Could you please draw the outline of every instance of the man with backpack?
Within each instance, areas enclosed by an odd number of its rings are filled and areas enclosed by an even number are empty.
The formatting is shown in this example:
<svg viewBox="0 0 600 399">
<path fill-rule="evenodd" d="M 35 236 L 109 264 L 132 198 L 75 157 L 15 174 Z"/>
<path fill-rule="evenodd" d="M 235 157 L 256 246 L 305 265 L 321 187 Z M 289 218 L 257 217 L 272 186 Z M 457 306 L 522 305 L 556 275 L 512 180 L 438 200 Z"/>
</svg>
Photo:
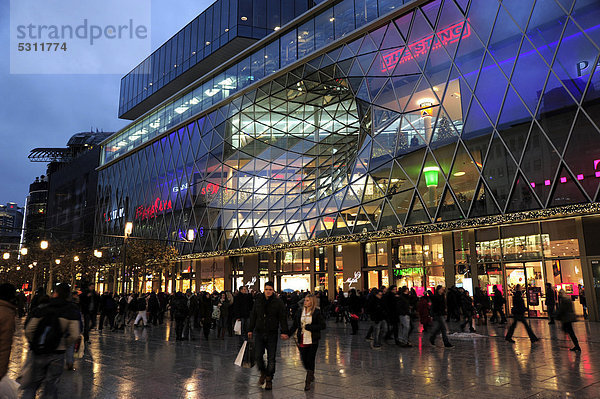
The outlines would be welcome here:
<svg viewBox="0 0 600 399">
<path fill-rule="evenodd" d="M 79 338 L 79 313 L 74 304 L 68 301 L 71 291 L 69 285 L 63 283 L 56 287 L 49 302 L 35 309 L 25 327 L 25 335 L 30 345 L 31 353 L 31 361 L 24 375 L 20 389 L 22 391 L 21 398 L 28 399 L 34 399 L 37 391 L 42 384 L 44 385 L 44 397 L 57 397 L 57 383 L 64 369 L 65 355 L 65 350 Z"/>
</svg>

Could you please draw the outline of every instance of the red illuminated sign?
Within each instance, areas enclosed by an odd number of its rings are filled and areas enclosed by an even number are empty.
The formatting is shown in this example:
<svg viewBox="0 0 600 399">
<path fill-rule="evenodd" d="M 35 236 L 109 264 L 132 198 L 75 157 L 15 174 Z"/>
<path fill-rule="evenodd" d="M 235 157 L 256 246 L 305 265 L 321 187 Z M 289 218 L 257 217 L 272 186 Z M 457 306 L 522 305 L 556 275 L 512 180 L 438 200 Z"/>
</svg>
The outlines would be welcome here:
<svg viewBox="0 0 600 399">
<path fill-rule="evenodd" d="M 472 30 L 466 20 L 452 25 L 436 33 L 434 33 L 408 45 L 410 51 L 406 50 L 402 56 L 405 47 L 404 46 L 382 55 L 382 73 L 391 70 L 397 65 L 416 58 L 426 54 L 430 47 L 432 51 L 436 50 L 451 43 L 457 42 L 461 37 L 466 38 L 470 36 Z"/>
<path fill-rule="evenodd" d="M 149 206 L 140 206 L 136 208 L 135 215 L 135 219 L 150 219 L 156 217 L 158 213 L 164 212 L 164 211 L 172 209 L 172 204 L 171 200 L 161 200 L 160 198 L 156 198 L 153 204 Z"/>
<path fill-rule="evenodd" d="M 209 195 L 218 193 L 218 192 L 221 187 L 213 183 L 207 183 L 206 186 L 201 189 L 201 195 Z M 224 189 L 225 193 L 227 190 L 226 186 Z"/>
</svg>

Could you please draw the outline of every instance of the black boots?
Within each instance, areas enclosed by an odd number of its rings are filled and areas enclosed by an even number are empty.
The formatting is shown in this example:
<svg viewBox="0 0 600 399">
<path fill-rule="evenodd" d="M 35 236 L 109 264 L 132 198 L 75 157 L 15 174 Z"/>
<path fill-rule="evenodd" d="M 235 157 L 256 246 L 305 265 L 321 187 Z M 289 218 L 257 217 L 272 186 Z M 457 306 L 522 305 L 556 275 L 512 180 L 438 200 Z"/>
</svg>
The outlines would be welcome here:
<svg viewBox="0 0 600 399">
<path fill-rule="evenodd" d="M 265 383 L 266 377 L 267 376 L 263 373 L 262 372 L 258 382 L 258 385 L 261 386 Z"/>
<path fill-rule="evenodd" d="M 268 376 L 270 377 L 266 377 L 265 391 L 266 390 L 272 390 L 272 377 Z"/>
<path fill-rule="evenodd" d="M 310 389 L 311 384 L 314 380 L 314 371 L 312 371 L 308 370 L 306 375 L 304 391 L 309 391 Z"/>
</svg>

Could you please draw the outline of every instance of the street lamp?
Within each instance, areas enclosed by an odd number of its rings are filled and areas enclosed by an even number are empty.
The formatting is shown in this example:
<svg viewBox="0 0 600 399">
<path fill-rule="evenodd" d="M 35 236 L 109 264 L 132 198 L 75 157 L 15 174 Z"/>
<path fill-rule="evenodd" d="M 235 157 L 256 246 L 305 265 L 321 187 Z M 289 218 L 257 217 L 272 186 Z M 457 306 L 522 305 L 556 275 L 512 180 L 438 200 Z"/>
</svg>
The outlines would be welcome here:
<svg viewBox="0 0 600 399">
<path fill-rule="evenodd" d="M 26 256 L 28 253 L 28 249 L 26 247 L 22 247 L 20 250 L 20 254 L 23 256 Z"/>
<path fill-rule="evenodd" d="M 42 250 L 46 250 L 48 247 L 49 246 L 48 241 L 44 240 L 40 242 L 40 247 Z"/>
<path fill-rule="evenodd" d="M 123 242 L 123 255 L 121 279 L 122 291 L 124 294 L 126 291 L 125 281 L 126 263 L 126 256 L 127 242 L 127 238 L 132 234 L 133 228 L 133 222 L 126 222 L 124 231 Z"/>
<path fill-rule="evenodd" d="M 194 229 L 189 229 L 187 233 L 187 240 L 189 241 L 193 241 L 195 238 L 195 233 Z"/>
<path fill-rule="evenodd" d="M 74 262 L 78 262 L 79 261 L 79 257 L 77 256 L 78 255 L 74 256 Z"/>
<path fill-rule="evenodd" d="M 58 266 L 61 262 L 61 260 L 60 259 L 56 259 L 55 262 Z"/>
<path fill-rule="evenodd" d="M 101 258 L 102 256 L 102 251 L 98 250 L 94 250 L 94 256 L 98 258 Z"/>
<path fill-rule="evenodd" d="M 8 260 L 10 257 L 10 253 L 6 252 L 4 253 L 3 254 L 3 258 L 4 260 Z"/>
</svg>

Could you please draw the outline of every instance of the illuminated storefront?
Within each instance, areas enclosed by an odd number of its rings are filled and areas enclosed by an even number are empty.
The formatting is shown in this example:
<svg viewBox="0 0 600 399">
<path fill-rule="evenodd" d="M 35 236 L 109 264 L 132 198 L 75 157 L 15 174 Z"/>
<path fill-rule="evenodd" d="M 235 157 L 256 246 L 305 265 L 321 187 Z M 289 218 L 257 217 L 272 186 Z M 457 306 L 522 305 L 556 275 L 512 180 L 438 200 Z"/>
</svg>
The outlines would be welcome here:
<svg viewBox="0 0 600 399">
<path fill-rule="evenodd" d="M 515 284 L 525 285 L 530 316 L 545 316 L 544 285 L 547 281 L 570 292 L 581 315 L 579 284 L 583 286 L 596 319 L 599 299 L 593 289 L 594 278 L 600 279 L 600 249 L 591 244 L 600 238 L 597 218 L 600 165 L 600 76 L 596 68 L 600 54 L 600 3 L 582 0 L 565 9 L 563 2 L 429 1 L 374 0 L 366 3 L 345 0 L 321 3 L 241 52 L 138 119 L 103 143 L 103 159 L 100 167 L 96 230 L 101 236 L 122 234 L 124 220 L 135 220 L 133 235 L 176 241 L 182 256 L 202 260 L 201 276 L 195 275 L 196 290 L 209 284 L 230 288 L 259 273 L 256 254 L 270 257 L 259 279 L 274 279 L 279 286 L 321 288 L 333 291 L 394 284 L 424 289 L 440 285 L 487 289 L 499 284 L 511 304 Z M 227 259 L 219 276 L 212 277 L 203 264 L 207 258 L 244 256 L 243 276 Z M 114 209 L 124 209 L 124 217 L 109 221 L 99 216 Z M 199 232 L 190 243 L 181 239 L 189 229 Z"/>
</svg>

